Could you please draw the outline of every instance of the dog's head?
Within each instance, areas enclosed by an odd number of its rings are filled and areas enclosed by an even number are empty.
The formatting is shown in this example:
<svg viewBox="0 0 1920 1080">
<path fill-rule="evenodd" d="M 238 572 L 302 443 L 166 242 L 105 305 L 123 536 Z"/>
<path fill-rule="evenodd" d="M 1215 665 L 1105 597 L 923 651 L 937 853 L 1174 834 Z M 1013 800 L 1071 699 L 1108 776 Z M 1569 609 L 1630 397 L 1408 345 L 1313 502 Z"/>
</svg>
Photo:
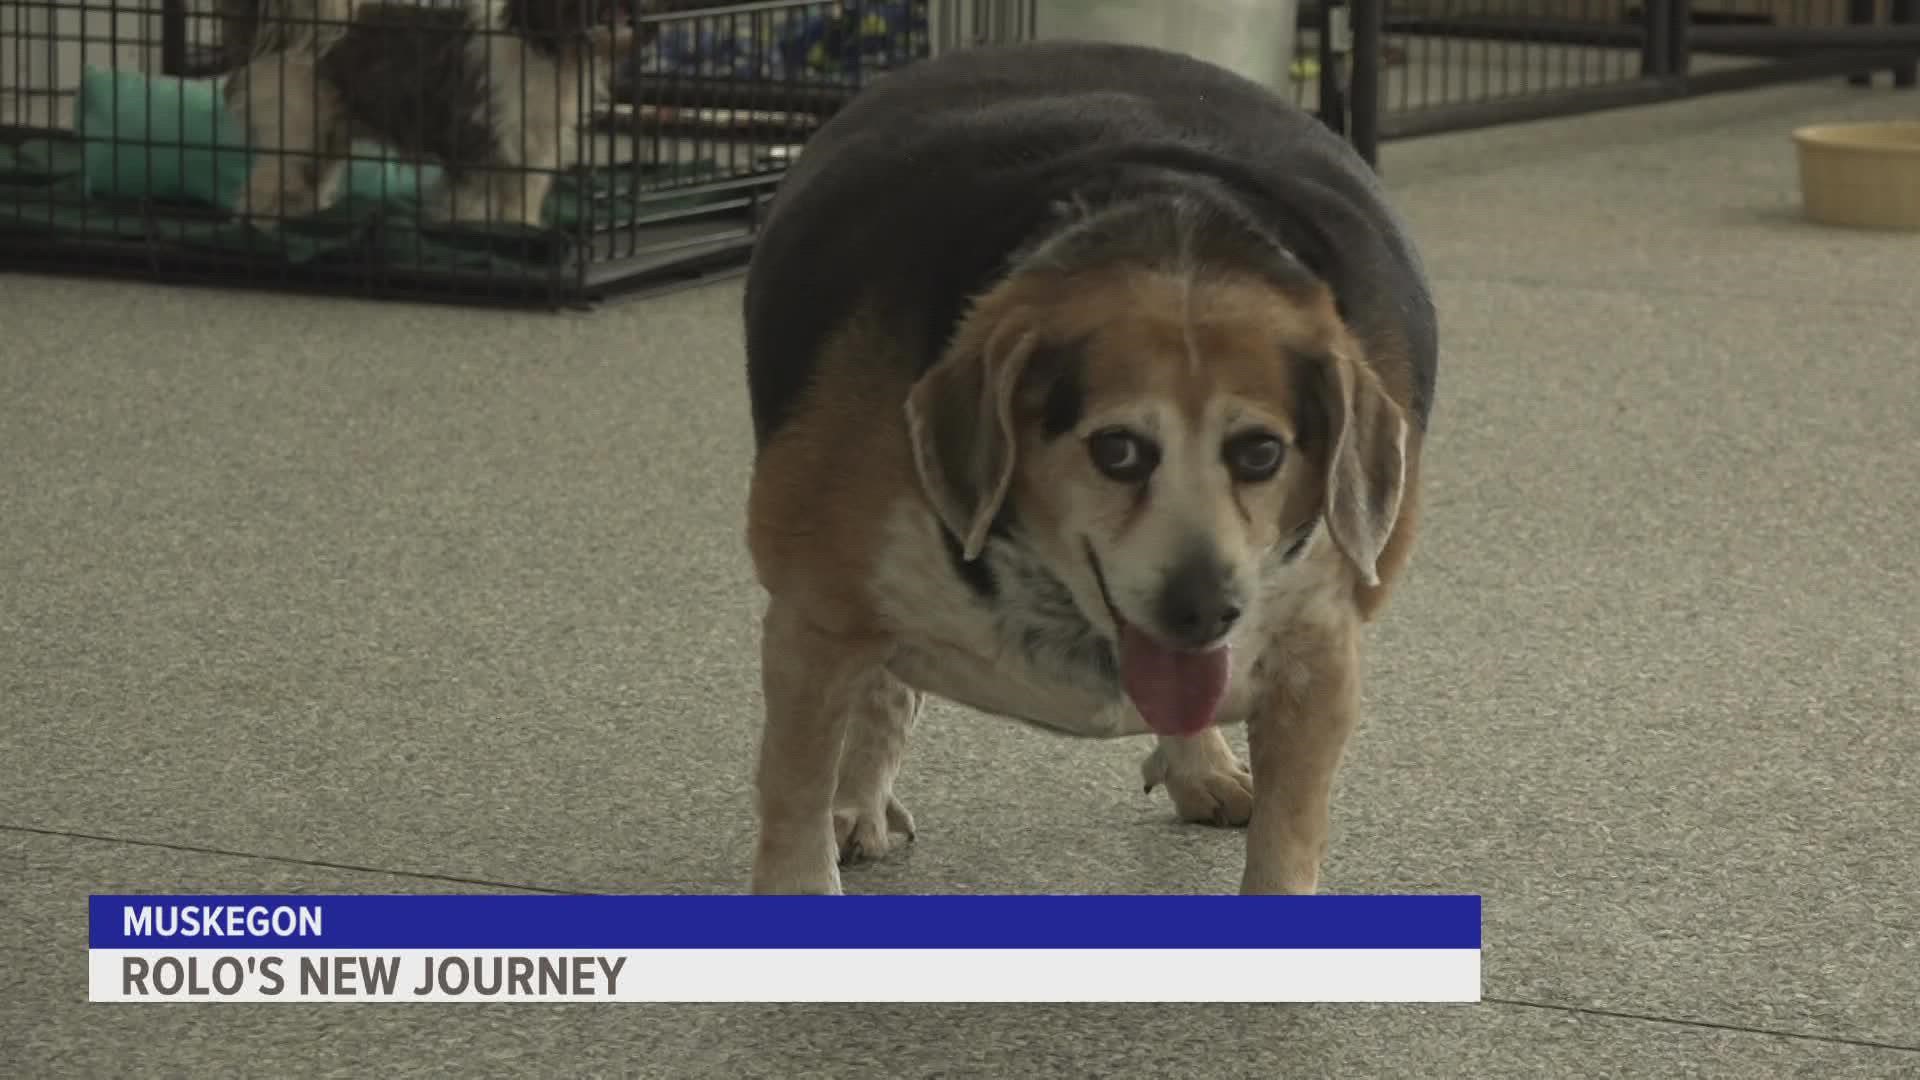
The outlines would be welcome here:
<svg viewBox="0 0 1920 1080">
<path fill-rule="evenodd" d="M 1228 645 L 1271 579 L 1268 571 L 1320 522 L 1359 581 L 1376 582 L 1376 564 L 1395 523 L 1402 489 L 1408 423 L 1361 357 L 1325 286 L 1257 233 L 1176 200 L 1090 214 L 1027 255 L 965 315 L 945 356 L 914 386 L 906 406 L 918 473 L 931 506 L 971 559 L 980 553 L 997 520 L 1012 519 L 1020 539 L 1072 593 L 1085 618 L 1117 643 L 1125 688 L 1151 727 L 1167 733 L 1188 733 L 1209 724 L 1226 689 Z"/>
</svg>

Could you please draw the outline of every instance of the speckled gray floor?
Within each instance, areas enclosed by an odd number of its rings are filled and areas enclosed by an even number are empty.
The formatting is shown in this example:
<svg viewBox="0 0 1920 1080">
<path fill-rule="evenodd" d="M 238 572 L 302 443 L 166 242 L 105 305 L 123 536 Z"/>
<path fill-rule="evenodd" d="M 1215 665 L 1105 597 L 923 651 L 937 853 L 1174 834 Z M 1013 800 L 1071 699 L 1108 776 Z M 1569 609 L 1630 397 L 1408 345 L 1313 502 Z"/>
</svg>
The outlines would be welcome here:
<svg viewBox="0 0 1920 1080">
<path fill-rule="evenodd" d="M 22 1076 L 228 1075 L 1065 1076 L 1909 1076 L 1920 1074 L 1920 571 L 1920 483 L 1920 238 L 1829 232 L 1796 221 L 1789 129 L 1811 119 L 1911 114 L 1920 97 L 1812 86 L 1390 146 L 1385 166 L 1439 280 L 1447 357 L 1429 466 L 1429 522 L 1417 569 L 1372 641 L 1368 717 L 1341 785 L 1329 888 L 1475 890 L 1487 899 L 1486 1005 L 1448 1008 L 114 1008 L 84 1004 L 84 895 L 100 889 L 737 889 L 746 868 L 758 607 L 739 537 L 747 442 L 733 282 L 569 316 L 485 313 L 20 277 L 0 281 L 0 1073 Z M 1134 780 L 1140 746 L 1067 744 L 942 707 L 921 728 L 901 787 L 922 835 L 897 861 L 849 875 L 852 889 L 1223 890 L 1237 880 L 1238 836 L 1179 826 Z M 1141 970 L 1140 979 L 1192 980 L 1205 973 Z"/>
</svg>

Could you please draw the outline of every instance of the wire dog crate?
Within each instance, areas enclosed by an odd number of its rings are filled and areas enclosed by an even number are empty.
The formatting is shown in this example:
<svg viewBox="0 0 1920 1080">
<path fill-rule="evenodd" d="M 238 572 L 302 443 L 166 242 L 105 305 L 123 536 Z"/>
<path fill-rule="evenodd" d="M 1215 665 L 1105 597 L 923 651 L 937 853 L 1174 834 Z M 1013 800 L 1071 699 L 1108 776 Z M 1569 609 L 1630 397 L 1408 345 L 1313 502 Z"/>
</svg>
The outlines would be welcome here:
<svg viewBox="0 0 1920 1080">
<path fill-rule="evenodd" d="M 1031 0 L 13 0 L 0 0 L 0 255 L 9 269 L 125 273 L 165 280 L 560 306 L 741 265 L 767 199 L 806 138 L 875 75 L 942 50 L 1031 36 Z"/>
</svg>

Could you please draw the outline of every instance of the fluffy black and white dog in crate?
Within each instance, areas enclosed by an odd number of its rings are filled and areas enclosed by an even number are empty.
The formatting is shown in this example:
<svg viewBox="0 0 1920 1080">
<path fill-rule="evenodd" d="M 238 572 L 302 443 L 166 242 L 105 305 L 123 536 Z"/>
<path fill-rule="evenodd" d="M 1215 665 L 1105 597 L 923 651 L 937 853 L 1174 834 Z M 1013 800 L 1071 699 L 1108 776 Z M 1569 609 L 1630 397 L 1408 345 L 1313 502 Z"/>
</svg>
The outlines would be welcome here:
<svg viewBox="0 0 1920 1080">
<path fill-rule="evenodd" d="M 578 141 L 594 99 L 605 95 L 614 63 L 634 42 L 634 29 L 621 14 L 634 0 L 224 0 L 226 54 L 234 67 L 224 81 L 226 104 L 244 125 L 255 157 L 237 211 L 263 228 L 326 207 L 337 194 L 355 141 L 370 138 L 405 156 L 435 160 L 443 169 L 444 186 L 422 199 L 426 217 L 465 223 L 541 225 L 544 202 L 557 173 L 575 165 Z"/>
</svg>

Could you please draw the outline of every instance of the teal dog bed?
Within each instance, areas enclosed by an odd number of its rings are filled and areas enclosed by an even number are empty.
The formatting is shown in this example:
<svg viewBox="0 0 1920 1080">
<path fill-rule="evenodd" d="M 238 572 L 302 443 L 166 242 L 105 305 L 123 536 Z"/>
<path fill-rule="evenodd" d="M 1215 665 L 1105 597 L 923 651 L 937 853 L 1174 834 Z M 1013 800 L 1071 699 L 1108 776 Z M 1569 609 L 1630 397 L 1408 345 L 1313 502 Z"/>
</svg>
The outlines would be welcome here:
<svg viewBox="0 0 1920 1080">
<path fill-rule="evenodd" d="M 197 202 L 231 210 L 245 183 L 252 159 L 242 118 L 225 107 L 220 79 L 188 79 L 87 67 L 82 74 L 76 98 L 75 130 L 85 143 L 85 191 L 91 197 Z M 356 144 L 340 199 L 411 203 L 439 178 L 438 167 L 395 160 L 375 142 Z"/>
</svg>

